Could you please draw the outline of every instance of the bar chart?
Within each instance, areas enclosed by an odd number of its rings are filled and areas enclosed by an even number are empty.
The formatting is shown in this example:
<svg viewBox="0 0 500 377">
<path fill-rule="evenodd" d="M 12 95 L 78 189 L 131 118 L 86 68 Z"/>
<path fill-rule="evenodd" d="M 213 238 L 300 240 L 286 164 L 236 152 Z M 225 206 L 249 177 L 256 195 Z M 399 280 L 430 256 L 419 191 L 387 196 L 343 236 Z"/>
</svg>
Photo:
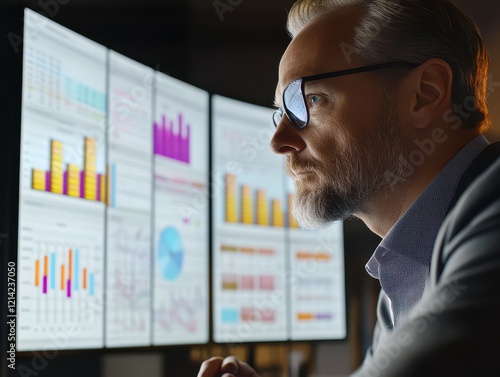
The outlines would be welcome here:
<svg viewBox="0 0 500 377">
<path fill-rule="evenodd" d="M 238 342 L 251 341 L 257 339 L 286 339 L 286 308 L 285 259 L 284 246 L 276 239 L 276 235 L 258 235 L 258 229 L 247 229 L 245 236 L 225 235 L 225 240 L 217 251 L 218 259 L 218 264 L 214 280 L 214 291 L 218 297 L 214 304 L 214 319 L 217 330 L 217 342 Z M 251 238 L 251 234 L 255 235 L 252 243 L 246 238 Z M 252 329 L 248 334 L 244 329 Z"/>
<path fill-rule="evenodd" d="M 209 297 L 208 287 L 209 245 L 208 213 L 210 205 L 204 203 L 208 195 L 209 176 L 208 169 L 208 117 L 209 97 L 207 92 L 161 73 L 156 72 L 156 91 L 153 121 L 150 126 L 153 130 L 154 182 L 154 204 L 155 202 L 153 237 L 153 308 L 152 337 L 153 345 L 161 345 L 195 343 L 207 341 L 209 335 L 207 306 Z"/>
<path fill-rule="evenodd" d="M 240 274 L 242 275 L 234 274 L 222 274 L 222 283 L 220 288 L 224 291 L 252 290 L 271 291 L 275 289 L 275 275 L 270 275 Z"/>
<path fill-rule="evenodd" d="M 269 198 L 266 190 L 258 188 L 254 190 L 250 184 L 243 184 L 238 187 L 237 177 L 232 174 L 226 174 L 225 183 L 225 222 L 229 223 L 252 224 L 262 226 L 285 227 L 284 214 L 281 199 L 275 198 Z"/>
<path fill-rule="evenodd" d="M 52 207 L 53 216 L 59 216 L 58 221 L 50 218 L 43 222 L 36 215 L 26 223 L 26 231 L 22 236 L 20 246 L 23 256 L 20 261 L 20 266 L 26 273 L 19 283 L 19 305 L 23 307 L 23 315 L 19 317 L 18 331 L 19 337 L 18 349 L 25 350 L 47 346 L 49 341 L 64 334 L 72 334 L 61 344 L 52 342 L 50 346 L 57 349 L 66 348 L 82 348 L 103 346 L 103 289 L 104 285 L 103 254 L 104 247 L 99 236 L 99 229 L 102 225 L 102 221 L 96 220 L 90 223 Z M 80 210 L 84 217 L 92 216 L 96 209 L 89 208 L 82 203 Z M 44 213 L 47 207 L 40 206 L 37 211 Z M 61 220 L 64 214 L 67 221 Z"/>
<path fill-rule="evenodd" d="M 234 343 L 253 341 L 287 340 L 287 299 L 285 278 L 286 270 L 285 237 L 289 221 L 287 213 L 288 204 L 283 176 L 283 160 L 271 152 L 265 127 L 272 115 L 269 109 L 251 105 L 215 95 L 212 103 L 213 129 L 213 156 L 215 181 L 214 194 L 213 280 L 214 298 L 213 312 L 215 341 Z"/>
<path fill-rule="evenodd" d="M 343 246 L 343 227 L 340 221 L 325 229 L 318 231 L 309 231 L 298 229 L 290 232 L 290 272 L 293 278 L 290 307 L 291 339 L 296 340 L 340 338 L 345 337 L 345 308 Z"/>
<path fill-rule="evenodd" d="M 80 267 L 79 249 L 68 249 L 66 261 L 59 261 L 55 252 L 50 252 L 50 255 L 44 255 L 42 260 L 38 259 L 35 262 L 35 270 L 34 285 L 41 288 L 43 294 L 45 295 L 58 289 L 65 292 L 67 298 L 71 298 L 73 293 L 80 289 L 92 296 L 95 294 L 95 277 L 94 273 L 89 271 L 87 267 Z"/>
<path fill-rule="evenodd" d="M 107 201 L 108 174 L 100 173 L 96 173 L 96 143 L 95 139 L 85 136 L 83 146 L 83 168 L 81 171 L 78 165 L 70 163 L 64 164 L 64 146 L 62 142 L 52 139 L 50 141 L 50 170 L 44 170 L 32 168 L 31 178 L 31 188 L 34 190 L 50 192 L 54 194 L 63 195 L 94 201 L 105 202 Z"/>
<path fill-rule="evenodd" d="M 191 133 L 191 125 L 184 120 L 185 117 L 183 113 L 178 113 L 176 120 L 168 119 L 166 115 L 162 115 L 160 123 L 156 122 L 154 124 L 154 154 L 188 164 L 190 163 Z"/>
</svg>

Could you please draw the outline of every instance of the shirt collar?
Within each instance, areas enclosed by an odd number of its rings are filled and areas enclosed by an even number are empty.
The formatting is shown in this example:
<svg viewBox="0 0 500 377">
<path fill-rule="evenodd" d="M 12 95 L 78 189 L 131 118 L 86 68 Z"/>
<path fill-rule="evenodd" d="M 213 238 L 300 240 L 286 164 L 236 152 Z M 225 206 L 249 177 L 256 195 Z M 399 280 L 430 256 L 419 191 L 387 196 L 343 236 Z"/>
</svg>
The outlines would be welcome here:
<svg viewBox="0 0 500 377">
<path fill-rule="evenodd" d="M 409 257 L 419 264 L 430 265 L 434 243 L 438 232 L 444 219 L 461 177 L 472 162 L 489 143 L 484 136 L 477 136 L 459 151 L 443 168 L 410 207 L 401 217 L 382 240 L 365 267 L 368 273 L 374 278 L 381 279 L 379 275 L 380 264 L 388 253 L 399 253 Z"/>
</svg>

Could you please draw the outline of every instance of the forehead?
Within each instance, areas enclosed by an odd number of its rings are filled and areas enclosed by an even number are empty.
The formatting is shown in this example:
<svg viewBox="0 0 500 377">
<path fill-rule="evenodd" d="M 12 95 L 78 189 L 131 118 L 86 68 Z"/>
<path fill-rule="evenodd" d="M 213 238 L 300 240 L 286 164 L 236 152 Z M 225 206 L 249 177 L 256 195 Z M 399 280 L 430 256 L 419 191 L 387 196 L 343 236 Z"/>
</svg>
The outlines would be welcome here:
<svg viewBox="0 0 500 377">
<path fill-rule="evenodd" d="M 276 99 L 279 99 L 282 91 L 290 82 L 300 77 L 337 70 L 346 69 L 356 66 L 358 62 L 354 61 L 349 53 L 349 46 L 353 45 L 354 31 L 364 12 L 363 8 L 357 7 L 347 8 L 331 14 L 324 15 L 305 27 L 290 43 L 282 57 L 279 68 L 279 81 L 276 91 Z"/>
</svg>

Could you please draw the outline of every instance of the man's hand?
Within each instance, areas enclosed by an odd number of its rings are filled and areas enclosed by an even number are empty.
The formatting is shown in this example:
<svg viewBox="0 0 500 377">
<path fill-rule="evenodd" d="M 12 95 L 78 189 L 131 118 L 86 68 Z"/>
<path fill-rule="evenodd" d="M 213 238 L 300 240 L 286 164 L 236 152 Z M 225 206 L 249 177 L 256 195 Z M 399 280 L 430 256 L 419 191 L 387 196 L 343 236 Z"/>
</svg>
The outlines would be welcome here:
<svg viewBox="0 0 500 377">
<path fill-rule="evenodd" d="M 230 356 L 224 359 L 220 357 L 213 357 L 203 362 L 201 366 L 197 377 L 259 377 L 255 370 L 245 363 L 240 361 L 236 358 L 232 356 Z"/>
</svg>

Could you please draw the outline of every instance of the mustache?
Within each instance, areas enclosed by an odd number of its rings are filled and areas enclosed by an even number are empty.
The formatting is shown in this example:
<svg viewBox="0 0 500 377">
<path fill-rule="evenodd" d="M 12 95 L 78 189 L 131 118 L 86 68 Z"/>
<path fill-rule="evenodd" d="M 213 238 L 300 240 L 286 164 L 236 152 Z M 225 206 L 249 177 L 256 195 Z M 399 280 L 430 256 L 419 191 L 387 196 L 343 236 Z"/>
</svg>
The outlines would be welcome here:
<svg viewBox="0 0 500 377">
<path fill-rule="evenodd" d="M 316 165 L 310 161 L 299 158 L 286 157 L 285 166 L 286 173 L 290 176 L 294 176 L 294 172 L 312 171 L 316 171 L 317 169 Z"/>
</svg>

